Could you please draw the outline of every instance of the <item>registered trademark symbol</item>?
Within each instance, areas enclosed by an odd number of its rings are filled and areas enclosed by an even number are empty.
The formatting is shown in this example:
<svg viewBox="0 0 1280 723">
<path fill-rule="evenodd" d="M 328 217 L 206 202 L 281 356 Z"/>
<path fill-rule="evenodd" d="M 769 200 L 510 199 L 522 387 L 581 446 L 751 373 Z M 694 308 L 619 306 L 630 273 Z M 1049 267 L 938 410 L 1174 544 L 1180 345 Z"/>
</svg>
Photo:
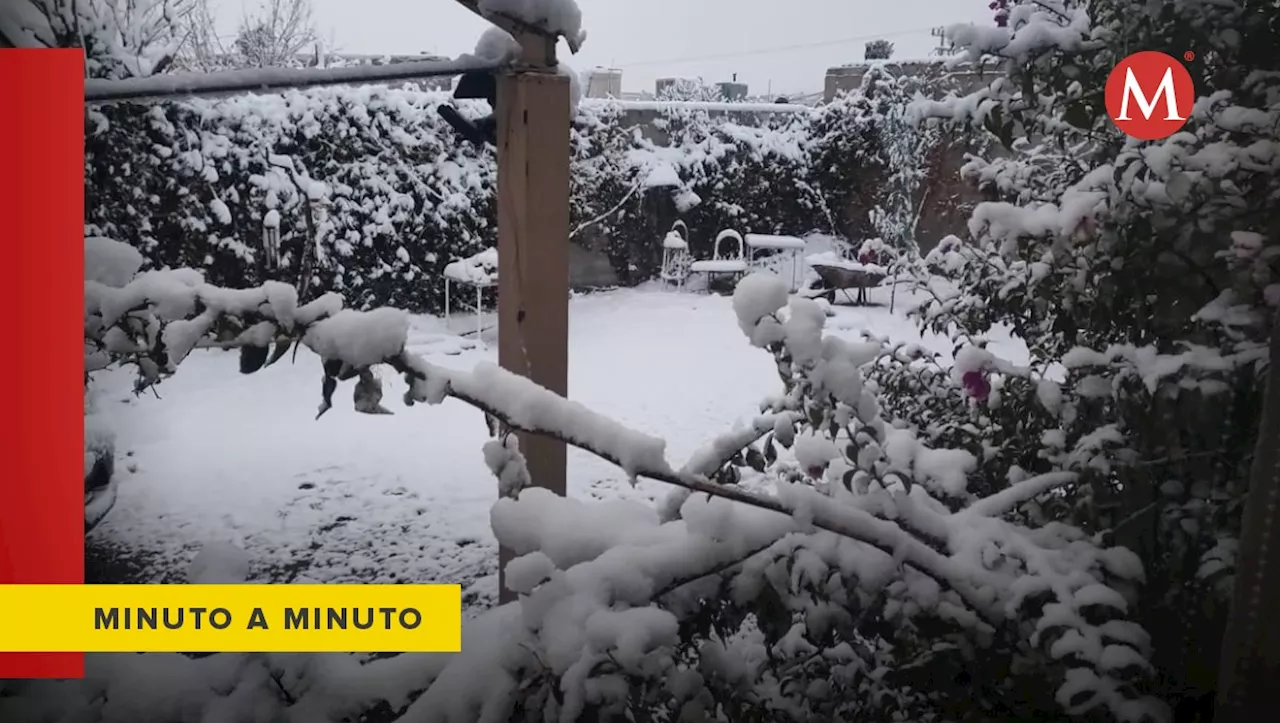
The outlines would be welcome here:
<svg viewBox="0 0 1280 723">
<path fill-rule="evenodd" d="M 1190 51 L 1186 51 L 1183 55 L 1185 61 L 1190 62 L 1194 61 L 1196 56 L 1194 52 Z"/>
</svg>

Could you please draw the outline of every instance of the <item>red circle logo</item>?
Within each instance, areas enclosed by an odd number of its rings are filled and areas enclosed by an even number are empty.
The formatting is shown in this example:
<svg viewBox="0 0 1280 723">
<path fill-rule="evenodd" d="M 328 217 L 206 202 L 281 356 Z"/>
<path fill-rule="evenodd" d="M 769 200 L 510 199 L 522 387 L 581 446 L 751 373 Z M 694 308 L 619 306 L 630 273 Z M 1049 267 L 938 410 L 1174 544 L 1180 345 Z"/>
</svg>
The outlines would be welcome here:
<svg viewBox="0 0 1280 723">
<path fill-rule="evenodd" d="M 1110 72 L 1105 89 L 1105 100 L 1108 116 L 1122 132 L 1136 139 L 1150 141 L 1164 139 L 1179 131 L 1189 119 L 1195 96 L 1194 85 L 1191 75 L 1183 64 L 1172 56 L 1156 51 L 1141 51 L 1125 58 Z"/>
</svg>

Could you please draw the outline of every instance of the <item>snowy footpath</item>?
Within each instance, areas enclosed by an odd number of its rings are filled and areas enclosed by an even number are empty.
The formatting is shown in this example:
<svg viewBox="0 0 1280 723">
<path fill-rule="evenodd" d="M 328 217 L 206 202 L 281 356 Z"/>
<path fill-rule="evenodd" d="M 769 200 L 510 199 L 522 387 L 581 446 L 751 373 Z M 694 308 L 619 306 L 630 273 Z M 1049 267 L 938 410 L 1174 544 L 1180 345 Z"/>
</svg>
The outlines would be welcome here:
<svg viewBox="0 0 1280 723">
<path fill-rule="evenodd" d="M 252 580 L 279 582 L 461 582 L 466 603 L 472 612 L 491 606 L 496 593 L 496 548 L 487 519 L 498 488 L 480 453 L 488 432 L 482 414 L 452 399 L 437 407 L 402 405 L 403 381 L 385 376 L 385 402 L 394 416 L 363 416 L 350 407 L 351 382 L 340 386 L 334 408 L 317 421 L 321 374 L 318 358 L 306 351 L 248 377 L 240 374 L 234 352 L 197 351 L 152 395 L 133 397 L 128 371 L 114 371 L 100 375 L 101 403 L 119 435 L 121 485 L 117 506 L 92 536 L 93 542 L 146 562 L 142 581 L 184 581 L 189 560 L 206 543 L 230 543 L 246 548 L 253 562 Z M 760 398 L 777 390 L 779 383 L 769 355 L 746 344 L 727 297 L 636 288 L 575 298 L 571 305 L 569 397 L 639 430 L 668 439 L 668 458 L 680 463 L 703 442 L 756 413 Z M 434 317 L 417 317 L 410 335 L 410 347 L 438 364 L 465 369 L 496 356 L 495 340 L 458 337 Z M 659 499 L 666 491 L 660 483 L 642 483 L 633 490 L 619 469 L 573 449 L 569 459 L 569 494 L 578 497 Z M 922 341 L 910 322 L 882 307 L 837 307 L 828 331 L 854 337 L 862 330 L 898 341 Z M 1026 359 L 1022 344 L 1005 342 L 994 347 L 1013 362 Z M 946 354 L 946 340 L 927 337 L 924 344 Z M 468 321 L 453 319 L 457 330 L 472 328 Z"/>
</svg>

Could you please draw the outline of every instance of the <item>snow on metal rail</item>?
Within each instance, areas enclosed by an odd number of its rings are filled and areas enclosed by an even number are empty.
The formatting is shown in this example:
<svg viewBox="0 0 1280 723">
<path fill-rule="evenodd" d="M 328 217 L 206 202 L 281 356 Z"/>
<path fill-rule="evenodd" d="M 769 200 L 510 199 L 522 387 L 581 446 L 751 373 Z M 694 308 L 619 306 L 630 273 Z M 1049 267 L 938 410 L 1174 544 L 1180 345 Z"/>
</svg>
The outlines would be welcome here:
<svg viewBox="0 0 1280 723">
<path fill-rule="evenodd" d="M 180 96 L 221 96 L 296 88 L 350 84 L 371 84 L 455 75 L 471 72 L 500 70 L 508 64 L 465 55 L 455 60 L 426 60 L 375 66 L 361 66 L 330 68 L 264 68 L 202 73 L 183 73 L 117 80 L 90 79 L 85 81 L 85 103 L 90 104 L 150 100 Z"/>
<path fill-rule="evenodd" d="M 764 113 L 797 113 L 813 111 L 811 107 L 799 104 L 779 103 L 761 103 L 730 101 L 723 102 L 711 101 L 678 101 L 611 99 L 590 99 L 597 102 L 615 105 L 626 110 L 647 110 L 654 111 L 677 110 L 688 110 L 714 112 Z"/>
</svg>

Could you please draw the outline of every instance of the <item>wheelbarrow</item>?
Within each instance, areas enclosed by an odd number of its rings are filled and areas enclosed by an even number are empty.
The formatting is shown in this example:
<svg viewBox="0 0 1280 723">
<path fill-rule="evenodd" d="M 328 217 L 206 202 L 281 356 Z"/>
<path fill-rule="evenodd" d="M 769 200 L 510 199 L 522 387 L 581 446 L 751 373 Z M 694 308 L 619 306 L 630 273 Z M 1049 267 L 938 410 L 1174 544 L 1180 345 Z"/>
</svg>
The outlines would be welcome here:
<svg viewBox="0 0 1280 723">
<path fill-rule="evenodd" d="M 810 291 L 818 291 L 809 298 L 824 296 L 829 303 L 835 304 L 837 292 L 842 292 L 856 305 L 867 305 L 867 289 L 879 286 L 887 276 L 882 272 L 856 268 L 854 264 L 844 265 L 836 265 L 817 263 L 811 263 L 810 266 L 819 277 L 819 284 L 810 287 Z M 851 288 L 857 290 L 856 298 L 850 292 Z"/>
</svg>

